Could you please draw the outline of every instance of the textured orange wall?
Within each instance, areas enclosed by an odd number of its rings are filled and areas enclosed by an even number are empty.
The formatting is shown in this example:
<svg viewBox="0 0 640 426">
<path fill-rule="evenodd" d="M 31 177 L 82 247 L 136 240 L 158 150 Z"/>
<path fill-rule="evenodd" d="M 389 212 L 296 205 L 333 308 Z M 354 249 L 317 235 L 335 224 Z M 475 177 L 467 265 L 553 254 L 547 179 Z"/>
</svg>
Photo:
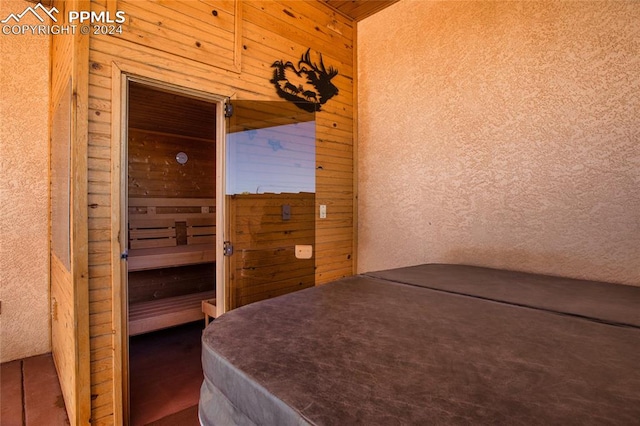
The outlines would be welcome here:
<svg viewBox="0 0 640 426">
<path fill-rule="evenodd" d="M 49 318 L 48 207 L 48 111 L 49 81 L 49 40 L 48 36 L 16 35 L 0 35 L 0 133 L 2 153 L 0 160 L 2 175 L 0 182 L 0 230 L 1 234 L 0 251 L 0 298 L 2 302 L 2 313 L 0 317 L 0 363 L 51 351 Z M 1 0 L 0 5 L 0 20 L 12 13 L 19 13 L 32 4 L 25 1 Z"/>
<path fill-rule="evenodd" d="M 359 110 L 359 220 L 358 266 L 359 272 L 429 262 L 462 263 L 640 285 L 640 2 L 464 2 L 403 0 L 358 24 Z"/>
</svg>

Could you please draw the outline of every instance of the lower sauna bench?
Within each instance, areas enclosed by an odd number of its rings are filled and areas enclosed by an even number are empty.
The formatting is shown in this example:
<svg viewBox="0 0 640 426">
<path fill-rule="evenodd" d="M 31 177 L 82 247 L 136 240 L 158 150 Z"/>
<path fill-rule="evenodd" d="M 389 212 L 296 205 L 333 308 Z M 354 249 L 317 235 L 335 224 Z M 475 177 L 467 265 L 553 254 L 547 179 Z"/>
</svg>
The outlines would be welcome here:
<svg viewBox="0 0 640 426">
<path fill-rule="evenodd" d="M 202 307 L 202 301 L 215 298 L 215 290 L 184 295 L 131 304 L 129 307 L 129 335 L 132 336 L 171 327 L 177 325 L 199 320 L 204 319 Z"/>
</svg>

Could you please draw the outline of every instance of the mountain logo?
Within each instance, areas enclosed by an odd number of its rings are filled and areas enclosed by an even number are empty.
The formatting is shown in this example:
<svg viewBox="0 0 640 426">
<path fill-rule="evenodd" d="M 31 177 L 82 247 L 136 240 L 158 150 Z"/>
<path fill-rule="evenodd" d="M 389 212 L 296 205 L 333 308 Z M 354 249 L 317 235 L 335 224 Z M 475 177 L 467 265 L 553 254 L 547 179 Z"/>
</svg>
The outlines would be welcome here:
<svg viewBox="0 0 640 426">
<path fill-rule="evenodd" d="M 338 88 L 330 81 L 338 74 L 338 70 L 332 67 L 326 68 L 320 53 L 319 58 L 319 65 L 311 61 L 310 54 L 310 49 L 307 49 L 296 66 L 291 62 L 277 61 L 272 64 L 274 69 L 273 78 L 269 81 L 275 86 L 277 94 L 282 98 L 294 103 L 300 108 L 309 112 L 320 111 L 322 105 L 326 103 L 329 99 L 338 94 Z"/>
<path fill-rule="evenodd" d="M 48 9 L 39 3 L 33 7 L 29 6 L 22 12 L 18 14 L 11 14 L 3 20 L 0 23 L 5 24 L 12 20 L 16 23 L 19 23 L 22 18 L 29 13 L 33 14 L 40 22 L 44 23 L 46 17 L 50 18 L 53 22 L 57 22 L 57 18 L 55 17 L 54 13 L 58 13 L 58 9 L 54 7 Z M 44 14 L 45 16 L 44 18 L 40 13 Z"/>
</svg>

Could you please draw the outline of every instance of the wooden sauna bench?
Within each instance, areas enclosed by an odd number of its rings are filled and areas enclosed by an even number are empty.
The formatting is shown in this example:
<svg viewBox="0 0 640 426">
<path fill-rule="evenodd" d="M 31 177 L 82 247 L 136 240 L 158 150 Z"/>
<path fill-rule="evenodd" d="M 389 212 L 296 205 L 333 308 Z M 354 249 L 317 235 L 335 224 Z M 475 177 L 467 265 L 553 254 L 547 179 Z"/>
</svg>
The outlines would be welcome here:
<svg viewBox="0 0 640 426">
<path fill-rule="evenodd" d="M 215 244 L 215 199 L 207 198 L 129 198 L 128 272 L 133 272 L 215 262 L 216 255 Z M 136 335 L 198 320 L 203 318 L 202 301 L 215 299 L 215 290 L 207 291 L 129 304 L 129 335 Z"/>
</svg>

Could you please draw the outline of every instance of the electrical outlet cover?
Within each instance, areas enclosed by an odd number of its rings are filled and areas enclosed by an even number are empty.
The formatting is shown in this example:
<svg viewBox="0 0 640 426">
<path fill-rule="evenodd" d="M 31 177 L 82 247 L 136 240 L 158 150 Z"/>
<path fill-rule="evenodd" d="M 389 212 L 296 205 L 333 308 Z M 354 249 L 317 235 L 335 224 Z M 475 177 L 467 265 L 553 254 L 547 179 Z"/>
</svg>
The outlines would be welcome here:
<svg viewBox="0 0 640 426">
<path fill-rule="evenodd" d="M 313 254 L 313 249 L 312 245 L 296 245 L 295 248 L 295 254 L 296 258 L 301 259 L 311 259 Z"/>
</svg>

